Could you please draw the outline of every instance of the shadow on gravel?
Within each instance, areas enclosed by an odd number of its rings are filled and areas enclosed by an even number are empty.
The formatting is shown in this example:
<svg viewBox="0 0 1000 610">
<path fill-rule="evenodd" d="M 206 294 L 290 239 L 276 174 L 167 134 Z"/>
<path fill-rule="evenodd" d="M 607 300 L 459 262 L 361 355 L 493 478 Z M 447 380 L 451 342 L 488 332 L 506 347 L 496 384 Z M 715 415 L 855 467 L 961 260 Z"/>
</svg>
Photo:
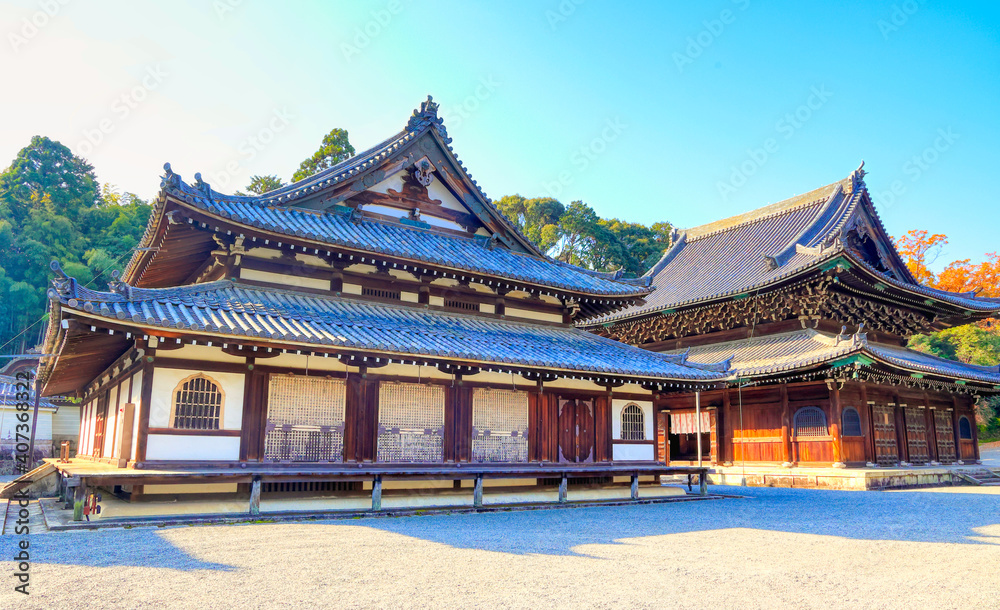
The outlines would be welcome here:
<svg viewBox="0 0 1000 610">
<path fill-rule="evenodd" d="M 233 571 L 238 568 L 230 565 L 200 561 L 158 535 L 158 530 L 150 528 L 139 528 L 128 530 L 114 529 L 56 533 L 30 536 L 30 549 L 33 560 L 38 563 L 103 567 L 116 567 L 135 566 L 172 569 L 185 571 L 202 570 Z M 15 548 L 22 537 L 5 535 L 0 538 L 0 559 L 10 559 L 16 552 Z M 151 581 L 147 586 L 156 586 Z"/>
<path fill-rule="evenodd" d="M 365 519 L 351 523 L 457 547 L 520 554 L 576 554 L 570 549 L 585 544 L 611 544 L 620 539 L 733 528 L 743 528 L 807 534 L 829 535 L 862 540 L 910 541 L 979 544 L 977 528 L 1000 524 L 1000 496 L 920 492 L 852 492 L 769 488 L 711 487 L 712 493 L 737 494 L 746 498 L 696 502 L 458 515 L 433 515 L 392 519 Z"/>
</svg>

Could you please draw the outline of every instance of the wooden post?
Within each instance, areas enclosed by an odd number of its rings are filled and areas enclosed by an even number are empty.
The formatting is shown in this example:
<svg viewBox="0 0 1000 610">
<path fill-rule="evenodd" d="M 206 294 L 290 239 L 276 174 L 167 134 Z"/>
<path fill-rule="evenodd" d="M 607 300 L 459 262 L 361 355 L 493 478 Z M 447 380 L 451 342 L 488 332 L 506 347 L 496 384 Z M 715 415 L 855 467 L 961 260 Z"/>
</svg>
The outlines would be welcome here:
<svg viewBox="0 0 1000 610">
<path fill-rule="evenodd" d="M 937 435 L 935 417 L 935 410 L 931 407 L 928 393 L 925 390 L 922 395 L 924 400 L 924 407 L 923 411 L 926 433 L 925 433 L 930 461 L 930 465 L 935 466 L 940 464 L 940 458 L 937 443 Z"/>
<path fill-rule="evenodd" d="M 638 474 L 632 474 L 631 477 L 631 500 L 639 500 L 639 478 Z"/>
<path fill-rule="evenodd" d="M 899 466 L 910 465 L 909 451 L 904 408 L 900 406 L 900 399 L 898 394 L 894 393 L 894 400 L 893 411 L 896 430 L 897 446 L 897 450 L 899 458 Z"/>
<path fill-rule="evenodd" d="M 252 481 L 249 504 L 249 513 L 252 515 L 260 515 L 261 476 L 254 476 Z"/>
<path fill-rule="evenodd" d="M 866 387 L 864 383 L 860 383 L 859 388 L 861 399 L 861 408 L 858 412 L 863 411 L 865 417 L 866 427 L 866 442 L 864 443 L 866 462 L 866 466 L 874 466 L 876 462 L 875 436 L 873 412 L 871 403 L 869 404 Z"/>
<path fill-rule="evenodd" d="M 734 461 L 732 425 L 731 399 L 728 387 L 723 390 L 722 425 L 722 436 L 720 441 L 721 445 L 719 449 L 720 460 L 723 464 L 727 464 L 731 465 Z"/>
<path fill-rule="evenodd" d="M 699 474 L 699 495 L 703 496 L 707 496 L 707 487 L 708 483 L 707 478 L 707 470 L 702 470 Z"/>
<path fill-rule="evenodd" d="M 382 508 L 382 475 L 375 475 L 373 480 L 372 495 L 372 511 L 380 511 Z"/>
<path fill-rule="evenodd" d="M 783 467 L 792 467 L 791 437 L 791 420 L 790 407 L 788 397 L 787 384 L 783 383 L 780 386 L 780 396 L 782 411 L 782 453 Z M 741 429 L 741 440 L 745 441 L 744 433 Z M 746 452 L 746 445 L 743 445 L 742 451 Z"/>
<path fill-rule="evenodd" d="M 76 481 L 76 485 L 73 498 L 73 521 L 83 521 L 83 508 L 86 501 L 86 480 L 82 478 L 78 478 Z"/>
<path fill-rule="evenodd" d="M 832 414 L 831 415 L 830 430 L 832 439 L 833 455 L 833 467 L 838 468 L 846 468 L 843 458 L 842 437 L 841 425 L 842 419 L 842 406 L 840 392 L 837 379 L 833 379 L 830 386 Z"/>
<path fill-rule="evenodd" d="M 701 467 L 703 462 L 702 447 L 702 437 L 701 414 L 701 400 L 700 402 L 701 395 L 700 391 L 696 391 L 695 396 L 696 433 L 696 446 L 698 461 L 698 466 Z"/>
<path fill-rule="evenodd" d="M 952 395 L 952 410 L 953 433 L 955 445 L 956 457 L 955 465 L 964 465 L 965 461 L 963 460 L 961 443 L 960 426 L 960 418 L 958 410 L 958 402 L 956 397 Z"/>
<path fill-rule="evenodd" d="M 483 507 L 483 476 L 484 475 L 480 474 L 475 476 L 474 491 L 474 507 L 479 508 Z"/>
<path fill-rule="evenodd" d="M 134 425 L 134 417 L 135 403 L 129 402 L 124 405 L 124 411 L 122 419 L 123 426 L 122 429 L 122 436 L 118 462 L 118 468 L 125 468 L 131 456 L 132 448 Z"/>
<path fill-rule="evenodd" d="M 565 503 L 567 500 L 567 495 L 568 481 L 566 473 L 562 473 L 559 486 L 558 499 L 559 503 Z"/>
</svg>

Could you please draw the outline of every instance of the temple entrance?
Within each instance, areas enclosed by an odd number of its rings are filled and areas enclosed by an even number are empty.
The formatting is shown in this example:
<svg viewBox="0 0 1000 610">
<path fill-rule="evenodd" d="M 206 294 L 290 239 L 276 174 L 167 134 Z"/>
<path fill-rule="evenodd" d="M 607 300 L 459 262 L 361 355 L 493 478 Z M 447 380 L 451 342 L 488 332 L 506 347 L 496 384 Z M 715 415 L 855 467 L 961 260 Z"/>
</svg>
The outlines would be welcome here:
<svg viewBox="0 0 1000 610">
<path fill-rule="evenodd" d="M 559 397 L 558 406 L 558 456 L 560 462 L 575 462 L 588 463 L 594 461 L 595 438 L 594 419 L 594 401 L 590 399 L 578 399 Z"/>
<path fill-rule="evenodd" d="M 910 464 L 925 464 L 930 461 L 929 450 L 927 439 L 926 419 L 923 412 L 919 409 L 909 407 L 904 409 L 907 445 Z"/>
<path fill-rule="evenodd" d="M 947 464 L 957 461 L 954 435 L 954 431 L 951 414 L 947 411 L 943 410 L 934 410 L 934 417 L 939 462 Z"/>
<path fill-rule="evenodd" d="M 698 461 L 698 424 L 695 411 L 671 412 L 669 430 L 670 461 Z M 701 457 L 703 461 L 711 461 L 711 417 L 709 411 L 701 411 Z"/>
<path fill-rule="evenodd" d="M 895 421 L 893 407 L 872 405 L 873 437 L 877 464 L 881 466 L 897 465 L 899 461 L 896 438 Z"/>
</svg>

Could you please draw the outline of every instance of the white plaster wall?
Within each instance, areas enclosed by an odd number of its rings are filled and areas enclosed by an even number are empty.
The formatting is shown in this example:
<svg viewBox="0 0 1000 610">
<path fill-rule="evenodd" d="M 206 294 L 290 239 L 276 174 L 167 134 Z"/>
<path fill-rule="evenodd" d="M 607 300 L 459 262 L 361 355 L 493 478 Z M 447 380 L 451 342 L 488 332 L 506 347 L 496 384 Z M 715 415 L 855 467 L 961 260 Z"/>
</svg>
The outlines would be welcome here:
<svg viewBox="0 0 1000 610">
<path fill-rule="evenodd" d="M 245 268 L 240 268 L 240 278 L 271 283 L 283 286 L 291 286 L 313 288 L 323 290 L 330 290 L 330 281 L 318 278 L 281 274 Z"/>
<path fill-rule="evenodd" d="M 17 433 L 16 426 L 22 423 L 17 420 L 17 410 L 11 407 L 0 408 L 0 437 L 5 441 L 16 442 L 17 438 Z M 51 410 L 39 408 L 38 419 L 35 425 L 35 433 L 36 443 L 41 440 L 42 441 L 50 442 L 52 438 L 52 414 Z M 23 430 L 21 433 L 27 436 L 30 432 L 30 429 L 26 434 Z M 29 423 L 32 412 L 29 409 Z"/>
<path fill-rule="evenodd" d="M 118 412 L 118 396 L 120 386 L 116 386 L 109 391 L 108 403 L 102 452 L 102 456 L 108 457 L 113 455 L 115 435 L 115 428 Z"/>
<path fill-rule="evenodd" d="M 544 383 L 544 388 L 557 389 L 555 388 L 568 389 L 577 389 L 598 392 L 606 392 L 606 388 L 590 381 L 584 380 L 580 380 L 560 378 L 555 380 Z"/>
<path fill-rule="evenodd" d="M 178 349 L 161 353 L 164 357 L 205 361 L 228 363 L 245 363 L 246 359 L 243 357 L 231 355 L 224 352 L 213 342 L 213 346 L 201 345 L 184 345 Z M 222 341 L 217 342 L 221 345 Z"/>
<path fill-rule="evenodd" d="M 561 323 L 563 319 L 562 315 L 547 313 L 512 307 L 505 307 L 505 315 L 508 317 L 515 317 L 540 321 L 544 321 Z"/>
<path fill-rule="evenodd" d="M 503 389 L 511 388 L 512 384 L 518 387 L 528 389 L 536 387 L 536 382 L 525 379 L 519 375 L 512 375 L 505 373 L 485 372 L 481 372 L 475 375 L 463 377 L 464 380 L 478 382 L 494 384 Z"/>
<path fill-rule="evenodd" d="M 149 428 L 164 428 L 169 427 L 173 396 L 173 392 L 181 380 L 202 372 L 197 370 L 161 368 L 156 367 L 153 374 L 153 380 L 149 424 Z M 216 381 L 224 392 L 222 429 L 237 430 L 241 429 L 244 398 L 244 375 L 240 373 L 204 372 L 206 376 Z M 147 454 L 147 459 L 156 459 L 151 457 Z M 237 438 L 237 455 L 239 438 Z"/>
<path fill-rule="evenodd" d="M 653 414 L 653 403 L 650 401 L 639 401 L 616 399 L 612 399 L 612 413 L 613 439 L 621 439 L 621 415 L 624 408 L 628 405 L 635 404 L 642 409 L 644 416 L 644 420 L 645 440 L 655 440 Z"/>
<path fill-rule="evenodd" d="M 636 461 L 647 460 L 651 461 L 655 460 L 655 445 L 622 444 L 613 444 L 613 460 L 630 461 Z"/>
<path fill-rule="evenodd" d="M 239 459 L 241 437 L 223 437 L 150 434 L 147 441 L 147 460 L 198 460 L 235 461 Z"/>
<path fill-rule="evenodd" d="M 52 432 L 54 437 L 78 435 L 80 426 L 80 406 L 74 405 L 60 405 L 58 409 L 53 415 Z"/>
<path fill-rule="evenodd" d="M 262 359 L 257 360 L 257 364 L 270 366 L 307 369 L 311 372 L 315 370 L 332 371 L 345 372 L 349 368 L 334 357 L 310 356 L 288 353 L 284 353 L 272 358 Z"/>
</svg>

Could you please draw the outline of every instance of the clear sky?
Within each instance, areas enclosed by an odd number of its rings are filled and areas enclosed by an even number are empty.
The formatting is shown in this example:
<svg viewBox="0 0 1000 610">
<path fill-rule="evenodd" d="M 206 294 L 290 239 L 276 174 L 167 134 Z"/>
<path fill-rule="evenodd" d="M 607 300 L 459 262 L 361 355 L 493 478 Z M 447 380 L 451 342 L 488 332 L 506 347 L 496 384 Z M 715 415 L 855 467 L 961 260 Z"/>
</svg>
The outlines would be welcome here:
<svg viewBox="0 0 1000 610">
<path fill-rule="evenodd" d="M 556 196 L 565 203 L 582 198 L 604 216 L 648 223 L 666 219 L 684 228 L 745 211 L 842 179 L 865 160 L 869 184 L 890 234 L 918 228 L 947 233 L 952 242 L 938 263 L 998 250 L 996 188 L 1000 131 L 1000 9 L 995 2 L 934 2 L 713 0 L 708 2 L 612 2 L 585 0 L 418 2 L 411 0 L 320 2 L 245 0 L 86 3 L 76 0 L 0 1 L 3 127 L 0 131 L 0 164 L 5 165 L 37 133 L 59 140 L 92 162 L 101 181 L 152 198 L 165 160 L 187 180 L 197 172 L 223 193 L 244 187 L 252 174 L 276 173 L 286 180 L 333 126 L 345 128 L 359 151 L 398 131 L 428 92 L 439 102 L 457 152 L 489 195 Z"/>
</svg>

